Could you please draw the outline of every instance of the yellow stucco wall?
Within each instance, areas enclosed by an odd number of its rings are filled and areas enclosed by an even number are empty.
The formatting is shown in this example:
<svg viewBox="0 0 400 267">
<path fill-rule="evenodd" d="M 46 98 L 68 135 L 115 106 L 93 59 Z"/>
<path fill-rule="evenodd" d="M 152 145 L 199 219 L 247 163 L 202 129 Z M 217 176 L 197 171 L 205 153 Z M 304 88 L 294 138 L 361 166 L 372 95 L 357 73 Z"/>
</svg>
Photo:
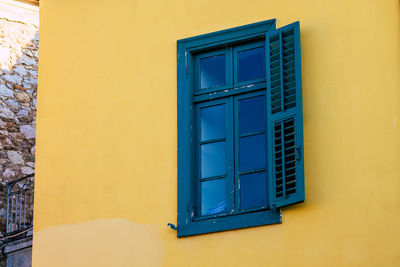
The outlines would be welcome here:
<svg viewBox="0 0 400 267">
<path fill-rule="evenodd" d="M 400 9 L 398 0 L 324 0 L 248 0 L 201 1 L 197 0 L 117 0 L 73 0 L 65 1 L 41 0 L 39 84 L 33 263 L 35 267 L 56 266 L 400 266 Z M 283 210 L 283 224 L 265 226 L 178 239 L 175 232 L 165 226 L 169 222 L 176 223 L 177 183 L 176 40 L 276 17 L 278 28 L 300 19 L 302 51 L 306 202 Z"/>
</svg>

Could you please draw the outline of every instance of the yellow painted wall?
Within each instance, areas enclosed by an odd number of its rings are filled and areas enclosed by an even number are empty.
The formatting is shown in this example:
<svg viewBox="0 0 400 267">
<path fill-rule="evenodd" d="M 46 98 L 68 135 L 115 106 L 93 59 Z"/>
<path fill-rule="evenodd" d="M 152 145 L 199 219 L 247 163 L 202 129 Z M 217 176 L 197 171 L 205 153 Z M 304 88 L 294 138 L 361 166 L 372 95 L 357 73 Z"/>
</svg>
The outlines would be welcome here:
<svg viewBox="0 0 400 267">
<path fill-rule="evenodd" d="M 34 267 L 61 266 L 400 266 L 400 9 L 398 0 L 247 0 L 169 0 L 71 0 L 65 1 L 41 0 L 39 84 L 37 129 L 37 152 L 33 260 Z M 176 223 L 177 187 L 176 40 L 276 17 L 278 27 L 301 20 L 304 126 L 306 202 L 283 210 L 283 224 L 266 226 L 177 239 L 176 232 L 166 227 L 167 222 Z"/>
</svg>

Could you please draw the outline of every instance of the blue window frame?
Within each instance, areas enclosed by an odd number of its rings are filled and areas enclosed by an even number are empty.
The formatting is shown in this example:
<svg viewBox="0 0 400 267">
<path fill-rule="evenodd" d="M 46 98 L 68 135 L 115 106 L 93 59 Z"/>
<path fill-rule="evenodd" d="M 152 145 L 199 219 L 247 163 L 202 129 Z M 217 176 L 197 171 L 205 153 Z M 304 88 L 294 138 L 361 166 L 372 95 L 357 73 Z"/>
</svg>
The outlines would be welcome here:
<svg viewBox="0 0 400 267">
<path fill-rule="evenodd" d="M 300 48 L 299 22 L 277 29 L 274 19 L 235 28 L 180 40 L 177 44 L 178 58 L 178 237 L 282 222 L 280 207 L 304 201 L 304 171 Z"/>
</svg>

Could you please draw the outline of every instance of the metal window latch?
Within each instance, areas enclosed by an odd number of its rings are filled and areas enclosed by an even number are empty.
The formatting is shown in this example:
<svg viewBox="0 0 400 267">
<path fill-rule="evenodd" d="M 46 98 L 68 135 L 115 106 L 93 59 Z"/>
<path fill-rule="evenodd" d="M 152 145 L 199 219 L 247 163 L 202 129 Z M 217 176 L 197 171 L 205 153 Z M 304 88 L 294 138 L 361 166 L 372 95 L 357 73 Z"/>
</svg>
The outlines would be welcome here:
<svg viewBox="0 0 400 267">
<path fill-rule="evenodd" d="M 301 160 L 301 146 L 298 146 L 296 149 L 296 160 L 299 161 Z"/>
<path fill-rule="evenodd" d="M 173 230 L 178 230 L 178 229 L 174 224 L 170 223 L 168 223 L 167 226 L 168 226 Z"/>
</svg>

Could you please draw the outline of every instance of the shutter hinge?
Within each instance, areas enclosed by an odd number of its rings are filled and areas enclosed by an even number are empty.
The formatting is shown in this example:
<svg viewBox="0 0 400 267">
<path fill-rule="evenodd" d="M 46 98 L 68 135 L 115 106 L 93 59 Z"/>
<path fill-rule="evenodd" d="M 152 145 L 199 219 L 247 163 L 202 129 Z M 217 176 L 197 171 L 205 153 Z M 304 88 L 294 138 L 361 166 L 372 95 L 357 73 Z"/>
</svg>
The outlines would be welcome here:
<svg viewBox="0 0 400 267">
<path fill-rule="evenodd" d="M 296 149 L 296 160 L 299 161 L 301 160 L 301 146 L 298 146 Z"/>
</svg>

